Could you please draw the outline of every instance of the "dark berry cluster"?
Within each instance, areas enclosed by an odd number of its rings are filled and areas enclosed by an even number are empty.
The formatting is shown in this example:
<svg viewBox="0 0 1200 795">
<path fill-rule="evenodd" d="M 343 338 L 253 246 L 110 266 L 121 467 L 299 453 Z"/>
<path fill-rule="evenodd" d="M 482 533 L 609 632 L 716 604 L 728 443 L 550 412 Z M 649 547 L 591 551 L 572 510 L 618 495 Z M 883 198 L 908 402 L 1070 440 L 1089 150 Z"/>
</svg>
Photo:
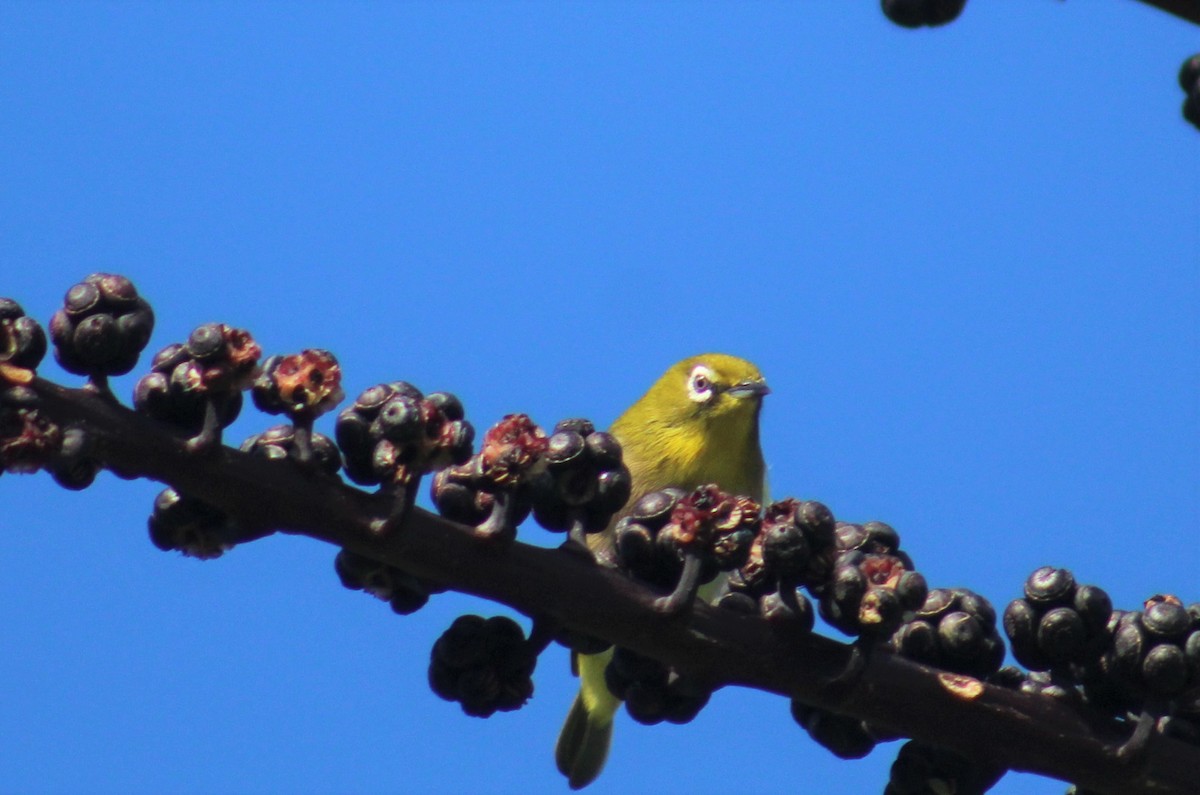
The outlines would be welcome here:
<svg viewBox="0 0 1200 795">
<path fill-rule="evenodd" d="M 362 555 L 343 549 L 335 559 L 335 570 L 344 587 L 365 592 L 389 604 L 394 612 L 401 615 L 408 615 L 415 612 L 427 603 L 431 590 L 425 583 L 397 568 L 384 564 Z"/>
<path fill-rule="evenodd" d="M 670 521 L 674 509 L 687 494 L 681 489 L 670 488 L 646 494 L 639 498 L 617 524 L 614 531 L 617 560 L 621 568 L 644 582 L 663 588 L 672 588 L 678 580 L 682 569 L 682 562 L 675 550 L 665 548 L 656 542 L 658 534 Z"/>
<path fill-rule="evenodd" d="M 241 451 L 273 460 L 299 460 L 300 453 L 297 447 L 295 429 L 292 425 L 281 424 L 249 437 L 239 446 Z M 336 476 L 342 465 L 342 460 L 337 445 L 327 436 L 317 433 L 313 433 L 310 440 L 312 458 L 317 470 Z"/>
<path fill-rule="evenodd" d="M 1158 715 L 1170 710 L 1172 701 L 1194 700 L 1200 685 L 1200 603 L 1185 607 L 1177 597 L 1160 595 L 1147 600 L 1142 610 L 1113 612 L 1109 625 L 1112 635 L 1111 644 L 1099 661 L 1099 676 L 1085 681 L 1085 690 L 1094 701 L 1126 705 L 1133 709 L 1148 709 Z M 1190 699 L 1181 699 L 1187 693 Z"/>
<path fill-rule="evenodd" d="M 1005 648 L 997 627 L 995 610 L 985 598 L 969 590 L 960 588 L 940 588 L 930 590 L 923 603 L 895 632 L 890 639 L 890 647 L 900 655 L 934 667 L 979 678 L 985 678 L 997 671 L 1003 661 Z"/>
<path fill-rule="evenodd" d="M 438 471 L 432 483 L 431 493 L 435 506 L 443 517 L 464 525 L 479 526 L 489 519 L 497 509 L 494 492 L 483 490 L 472 472 L 472 467 L 465 465 L 452 467 Z M 509 495 L 509 518 L 513 527 L 524 521 L 531 511 L 531 501 L 526 491 L 519 491 Z"/>
<path fill-rule="evenodd" d="M 21 306 L 14 300 L 0 297 L 0 386 L 28 384 L 33 379 L 33 374 L 46 353 L 47 345 L 45 333 L 40 325 L 33 318 L 26 316 Z"/>
<path fill-rule="evenodd" d="M 0 471 L 27 473 L 46 467 L 59 484 L 70 489 L 84 488 L 94 480 L 99 467 L 89 456 L 84 432 L 78 428 L 62 429 L 39 411 L 37 395 L 30 385 L 47 349 L 46 335 L 38 322 L 26 315 L 22 307 L 12 299 L 0 298 Z"/>
<path fill-rule="evenodd" d="M 791 705 L 791 714 L 796 723 L 806 730 L 813 740 L 841 759 L 860 759 L 870 753 L 882 738 L 877 738 L 869 726 L 859 719 L 807 705 L 793 698 Z"/>
<path fill-rule="evenodd" d="M 179 427 L 203 445 L 215 446 L 220 443 L 220 430 L 235 421 L 243 404 L 243 392 L 255 377 L 261 349 L 248 332 L 218 323 L 209 323 L 193 330 L 185 344 L 174 343 L 159 351 L 152 361 L 151 372 L 142 377 L 135 386 L 133 401 L 136 410 L 153 418 Z"/>
<path fill-rule="evenodd" d="M 956 19 L 965 7 L 966 0 L 881 0 L 881 6 L 884 13 L 895 24 L 909 28 L 944 25 Z"/>
<path fill-rule="evenodd" d="M 107 392 L 107 376 L 127 374 L 136 365 L 139 355 L 149 341 L 154 325 L 154 315 L 149 305 L 138 293 L 132 282 L 124 276 L 96 272 L 68 290 L 62 307 L 52 317 L 49 329 L 56 360 L 67 372 L 88 376 L 96 387 Z"/>
<path fill-rule="evenodd" d="M 1083 664 L 1096 658 L 1109 639 L 1108 625 L 1112 611 L 1112 603 L 1107 593 L 1093 585 L 1078 585 L 1070 570 L 1045 566 L 1031 573 L 1024 586 L 1024 597 L 1011 602 L 1005 610 L 1003 624 L 1011 643 L 1014 657 L 1024 666 L 1035 671 L 1064 670 L 1073 664 Z"/>
<path fill-rule="evenodd" d="M 688 492 L 677 489 L 667 489 L 644 495 L 616 525 L 616 543 L 621 566 L 640 580 L 663 587 L 672 587 L 678 581 L 687 556 L 692 553 L 703 560 L 701 582 L 710 582 L 720 570 L 731 570 L 745 562 L 760 522 L 758 503 L 749 498 L 730 495 L 710 484 Z"/>
<path fill-rule="evenodd" d="M 1032 573 L 1025 584 L 1024 597 L 1013 601 L 1005 611 L 1004 624 L 1017 660 L 1035 672 L 1030 674 L 1005 668 L 992 680 L 1000 684 L 1050 696 L 1075 704 L 1083 702 L 1133 726 L 1133 733 L 1120 752 L 1123 756 L 1139 752 L 1154 729 L 1194 742 L 1200 739 L 1200 603 L 1185 607 L 1177 597 L 1159 595 L 1147 600 L 1140 611 L 1114 610 L 1107 594 L 1096 586 L 1078 585 L 1069 570 L 1044 566 Z"/>
<path fill-rule="evenodd" d="M 461 402 L 452 394 L 438 391 L 425 396 L 415 387 L 404 381 L 373 386 L 363 391 L 352 404 L 340 412 L 336 424 L 336 437 L 346 459 L 346 471 L 351 480 L 361 485 L 393 484 L 408 486 L 430 471 L 466 461 L 471 456 L 474 430 L 465 419 Z"/>
<path fill-rule="evenodd" d="M 675 488 L 645 494 L 618 523 L 615 529 L 618 562 L 622 568 L 640 580 L 662 588 L 673 588 L 674 592 L 657 606 L 669 612 L 689 605 L 698 585 L 713 580 L 720 571 L 729 571 L 745 564 L 761 523 L 759 503 L 748 497 L 728 494 L 713 485 L 705 485 L 687 493 Z"/>
<path fill-rule="evenodd" d="M 928 795 L 932 793 L 953 793 L 957 795 L 982 795 L 991 789 L 1007 771 L 1001 766 L 966 758 L 950 750 L 929 745 L 915 741 L 909 741 L 901 747 L 890 771 L 890 780 L 884 791 L 884 795 Z"/>
<path fill-rule="evenodd" d="M 605 679 L 609 690 L 618 698 L 623 700 L 628 714 L 639 723 L 653 725 L 664 721 L 675 724 L 689 723 L 709 701 L 713 689 L 697 681 L 681 676 L 667 666 L 653 659 L 639 655 L 627 649 L 616 648 L 605 670 Z"/>
<path fill-rule="evenodd" d="M 526 639 L 520 625 L 506 617 L 483 618 L 477 615 L 464 615 L 455 620 L 433 646 L 429 670 L 429 683 L 434 693 L 445 700 L 459 702 L 465 714 L 477 717 L 489 717 L 497 711 L 511 711 L 519 708 L 531 697 L 534 688 L 532 678 L 537 659 L 536 650 Z"/>
<path fill-rule="evenodd" d="M 885 523 L 873 521 L 861 525 L 839 522 L 835 532 L 835 545 L 837 552 L 828 580 L 813 591 L 819 598 L 819 611 L 824 621 L 846 634 L 883 638 L 895 631 L 904 620 L 906 611 L 914 611 L 924 603 L 928 590 L 923 576 L 916 572 L 908 555 L 900 549 L 900 539 L 895 530 Z"/>
<path fill-rule="evenodd" d="M 188 556 L 203 559 L 213 559 L 219 557 L 233 545 L 228 541 L 230 524 L 227 516 L 216 508 L 198 499 L 182 494 L 171 487 L 159 493 L 154 502 L 153 510 L 148 522 L 150 539 L 155 546 L 164 551 L 177 550 Z"/>
<path fill-rule="evenodd" d="M 585 419 L 571 419 L 558 422 L 549 438 L 544 455 L 546 467 L 532 482 L 533 515 L 536 521 L 546 529 L 560 532 L 569 531 L 576 542 L 583 543 L 584 534 L 600 532 L 607 527 L 613 515 L 623 507 L 630 497 L 632 484 L 630 473 L 623 463 L 620 445 L 611 434 L 595 430 L 593 424 Z"/>
<path fill-rule="evenodd" d="M 440 513 L 453 521 L 474 526 L 481 537 L 507 541 L 515 537 L 516 528 L 528 515 L 531 508 L 531 484 L 545 468 L 544 454 L 548 444 L 546 434 L 525 414 L 507 415 L 484 434 L 481 451 L 462 464 L 442 470 L 435 478 L 432 490 L 433 499 Z"/>
<path fill-rule="evenodd" d="M 729 591 L 722 600 L 722 606 L 752 612 L 756 610 L 774 623 L 780 621 L 807 631 L 813 627 L 813 613 L 811 602 L 796 590 L 800 587 L 818 588 L 828 577 L 834 559 L 836 522 L 830 510 L 823 503 L 789 498 L 768 505 L 764 512 L 762 524 L 751 545 L 747 561 L 730 575 Z"/>
<path fill-rule="evenodd" d="M 1182 108 L 1182 113 L 1185 119 L 1198 128 L 1200 128 L 1200 54 L 1196 54 L 1185 60 L 1181 66 L 1179 74 L 1179 83 L 1185 94 L 1185 98 Z"/>
<path fill-rule="evenodd" d="M 58 453 L 62 443 L 63 430 L 39 410 L 37 395 L 30 387 L 22 385 L 5 386 L 0 381 L 0 472 L 31 473 L 49 465 Z"/>
</svg>

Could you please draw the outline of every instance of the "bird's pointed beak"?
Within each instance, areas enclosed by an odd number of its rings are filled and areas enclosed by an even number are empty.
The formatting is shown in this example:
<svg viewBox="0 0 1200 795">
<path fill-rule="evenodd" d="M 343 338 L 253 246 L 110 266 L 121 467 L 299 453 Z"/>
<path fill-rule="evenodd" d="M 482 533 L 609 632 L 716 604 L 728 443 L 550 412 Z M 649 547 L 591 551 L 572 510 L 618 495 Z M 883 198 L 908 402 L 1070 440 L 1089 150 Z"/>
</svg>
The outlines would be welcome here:
<svg viewBox="0 0 1200 795">
<path fill-rule="evenodd" d="M 765 382 L 757 380 L 746 380 L 738 383 L 728 389 L 728 395 L 736 398 L 759 397 L 769 394 L 770 390 Z"/>
</svg>

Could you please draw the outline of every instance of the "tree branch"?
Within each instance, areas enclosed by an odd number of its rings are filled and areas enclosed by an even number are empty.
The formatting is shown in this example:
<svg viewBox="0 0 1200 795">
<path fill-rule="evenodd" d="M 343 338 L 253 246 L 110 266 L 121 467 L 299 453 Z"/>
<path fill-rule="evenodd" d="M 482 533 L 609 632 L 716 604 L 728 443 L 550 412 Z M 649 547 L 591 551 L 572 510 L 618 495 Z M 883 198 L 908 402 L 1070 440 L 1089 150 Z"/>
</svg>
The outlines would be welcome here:
<svg viewBox="0 0 1200 795">
<path fill-rule="evenodd" d="M 1153 6 L 1187 21 L 1200 25 L 1200 0 L 1138 0 L 1146 4 Z"/>
<path fill-rule="evenodd" d="M 846 669 L 852 647 L 820 636 L 781 637 L 762 619 L 699 605 L 689 614 L 672 618 L 652 609 L 657 593 L 576 553 L 515 542 L 509 546 L 481 543 L 472 530 L 416 508 L 402 526 L 381 536 L 371 531 L 372 522 L 389 514 L 392 499 L 365 493 L 329 475 L 222 447 L 206 455 L 188 454 L 183 435 L 94 394 L 36 379 L 31 386 L 39 394 L 41 410 L 62 427 L 82 423 L 93 437 L 98 458 L 121 476 L 153 478 L 210 504 L 234 518 L 245 534 L 230 540 L 247 541 L 276 531 L 312 537 L 362 554 L 448 588 L 503 603 L 530 616 L 550 616 L 570 629 L 607 640 L 718 683 L 756 688 L 853 716 L 903 735 L 1019 770 L 1038 773 L 1107 793 L 1193 793 L 1200 772 L 1200 748 L 1157 734 L 1136 764 L 1119 760 L 1114 750 L 1126 739 L 1112 722 L 1091 717 L 1048 697 L 1018 692 L 918 665 L 886 652 L 871 655 L 861 677 L 849 688 L 831 688 L 828 683 Z"/>
</svg>

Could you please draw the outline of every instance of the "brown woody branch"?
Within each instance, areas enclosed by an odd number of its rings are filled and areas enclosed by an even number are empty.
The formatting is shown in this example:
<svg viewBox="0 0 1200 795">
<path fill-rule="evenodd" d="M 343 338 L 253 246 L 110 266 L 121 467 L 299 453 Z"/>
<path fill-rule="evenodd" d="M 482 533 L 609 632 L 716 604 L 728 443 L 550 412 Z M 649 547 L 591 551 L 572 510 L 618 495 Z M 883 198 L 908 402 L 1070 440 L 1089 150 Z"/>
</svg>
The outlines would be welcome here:
<svg viewBox="0 0 1200 795">
<path fill-rule="evenodd" d="M 372 521 L 388 515 L 391 501 L 348 486 L 339 480 L 223 447 L 206 456 L 186 453 L 183 437 L 162 425 L 87 392 L 37 379 L 33 385 L 48 416 L 60 425 L 83 424 L 92 434 L 99 459 L 122 476 L 155 479 L 215 506 L 234 518 L 249 540 L 277 531 L 312 537 L 363 554 L 449 588 L 500 602 L 531 616 L 550 616 L 571 629 L 614 642 L 715 682 L 764 690 L 857 717 L 892 731 L 1014 769 L 1042 774 L 1113 795 L 1194 793 L 1200 774 L 1200 748 L 1156 734 L 1144 755 L 1133 762 L 1119 761 L 1114 750 L 1126 738 L 1112 722 L 1082 713 L 1048 697 L 1020 693 L 921 666 L 886 653 L 871 654 L 862 676 L 849 688 L 830 688 L 829 682 L 847 668 L 851 647 L 817 635 L 782 638 L 764 620 L 698 605 L 690 615 L 668 618 L 650 607 L 656 595 L 636 583 L 577 554 L 518 543 L 503 547 L 480 542 L 469 529 L 417 508 L 402 527 L 381 537 L 371 531 Z"/>
</svg>

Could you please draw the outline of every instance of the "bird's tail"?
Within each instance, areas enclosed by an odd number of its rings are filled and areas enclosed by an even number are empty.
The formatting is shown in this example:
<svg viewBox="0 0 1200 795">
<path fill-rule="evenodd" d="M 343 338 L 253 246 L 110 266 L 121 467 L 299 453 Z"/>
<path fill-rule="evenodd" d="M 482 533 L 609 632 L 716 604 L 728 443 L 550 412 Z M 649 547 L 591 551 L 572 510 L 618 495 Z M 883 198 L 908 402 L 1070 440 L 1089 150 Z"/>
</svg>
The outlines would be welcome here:
<svg viewBox="0 0 1200 795">
<path fill-rule="evenodd" d="M 567 777 L 570 788 L 577 790 L 585 787 L 598 777 L 607 759 L 612 735 L 613 718 L 620 703 L 609 691 L 605 682 L 604 671 L 612 654 L 611 650 L 595 655 L 579 655 L 577 659 L 581 681 L 581 686 L 560 733 L 556 749 L 556 760 L 559 771 Z"/>
</svg>

